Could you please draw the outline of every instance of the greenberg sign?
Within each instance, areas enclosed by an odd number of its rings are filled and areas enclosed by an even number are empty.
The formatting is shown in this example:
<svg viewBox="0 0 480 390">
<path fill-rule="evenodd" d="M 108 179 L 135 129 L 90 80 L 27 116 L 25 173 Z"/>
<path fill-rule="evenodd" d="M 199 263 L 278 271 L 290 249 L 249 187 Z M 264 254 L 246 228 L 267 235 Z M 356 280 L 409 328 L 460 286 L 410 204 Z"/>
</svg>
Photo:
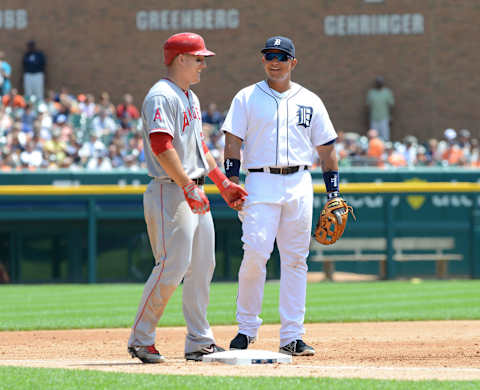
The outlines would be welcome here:
<svg viewBox="0 0 480 390">
<path fill-rule="evenodd" d="M 332 15 L 324 17 L 324 31 L 325 35 L 330 36 L 363 35 L 416 35 L 424 33 L 424 18 L 422 14 L 403 14 L 355 15 Z"/>
<path fill-rule="evenodd" d="M 239 25 L 239 9 L 187 9 L 185 10 L 142 10 L 137 12 L 136 17 L 136 23 L 137 29 L 141 31 L 154 30 L 176 30 L 199 29 L 236 29 Z"/>
</svg>

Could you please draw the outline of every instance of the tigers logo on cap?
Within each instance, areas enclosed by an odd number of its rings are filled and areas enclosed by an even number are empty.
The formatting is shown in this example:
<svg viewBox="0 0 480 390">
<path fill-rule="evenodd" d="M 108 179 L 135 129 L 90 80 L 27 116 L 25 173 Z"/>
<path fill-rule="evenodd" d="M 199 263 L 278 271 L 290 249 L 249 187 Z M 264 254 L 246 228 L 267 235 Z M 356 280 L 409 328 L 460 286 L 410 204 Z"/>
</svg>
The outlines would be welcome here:
<svg viewBox="0 0 480 390">
<path fill-rule="evenodd" d="M 270 38 L 266 40 L 265 47 L 261 50 L 262 54 L 269 50 L 275 49 L 280 50 L 288 55 L 293 58 L 295 57 L 295 48 L 293 42 L 289 38 L 281 36 L 276 36 Z"/>
</svg>

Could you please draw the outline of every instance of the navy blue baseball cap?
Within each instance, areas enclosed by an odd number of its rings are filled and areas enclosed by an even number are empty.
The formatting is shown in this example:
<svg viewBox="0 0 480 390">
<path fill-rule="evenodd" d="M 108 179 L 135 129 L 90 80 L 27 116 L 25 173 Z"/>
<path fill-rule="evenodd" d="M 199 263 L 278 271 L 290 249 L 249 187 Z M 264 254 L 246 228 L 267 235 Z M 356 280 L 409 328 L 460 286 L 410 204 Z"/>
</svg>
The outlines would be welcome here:
<svg viewBox="0 0 480 390">
<path fill-rule="evenodd" d="M 276 49 L 280 50 L 293 58 L 295 57 L 295 48 L 293 42 L 289 38 L 281 36 L 275 36 L 270 38 L 266 40 L 265 47 L 261 50 L 262 54 L 269 50 Z"/>
</svg>

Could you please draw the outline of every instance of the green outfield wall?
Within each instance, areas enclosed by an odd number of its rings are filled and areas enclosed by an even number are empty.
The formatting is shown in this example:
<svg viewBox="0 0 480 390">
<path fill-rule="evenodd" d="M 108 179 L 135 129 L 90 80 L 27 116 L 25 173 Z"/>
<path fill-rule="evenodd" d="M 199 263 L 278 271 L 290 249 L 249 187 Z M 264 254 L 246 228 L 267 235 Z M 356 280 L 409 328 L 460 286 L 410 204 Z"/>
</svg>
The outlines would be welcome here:
<svg viewBox="0 0 480 390">
<path fill-rule="evenodd" d="M 36 185 L 32 186 L 0 185 L 0 261 L 13 283 L 71 282 L 110 282 L 123 281 L 138 282 L 146 280 L 153 264 L 153 260 L 143 219 L 142 194 L 146 185 L 91 185 L 69 186 Z M 445 238 L 454 241 L 454 247 L 445 252 L 462 255 L 461 261 L 448 262 L 449 277 L 476 278 L 480 277 L 480 184 L 475 182 L 426 182 L 416 178 L 404 182 L 342 183 L 342 194 L 355 209 L 357 222 L 350 220 L 343 238 L 386 239 L 387 267 L 387 278 L 434 277 L 437 265 L 431 261 L 398 262 L 393 260 L 393 243 L 396 238 L 407 237 Z M 235 280 L 242 256 L 241 241 L 241 226 L 236 214 L 224 202 L 215 186 L 208 184 L 205 188 L 211 202 L 216 231 L 216 252 L 217 264 L 214 280 Z M 378 273 L 378 263 L 374 261 L 336 262 L 336 270 L 370 274 Z M 323 184 L 315 184 L 314 224 L 324 203 Z M 268 266 L 268 278 L 279 278 L 279 257 L 276 249 Z M 309 261 L 310 271 L 322 271 L 323 263 Z"/>
<path fill-rule="evenodd" d="M 35 171 L 1 172 L 0 177 L 0 186 L 5 185 L 56 185 L 61 186 L 114 184 L 119 185 L 135 185 L 146 184 L 150 181 L 146 171 L 117 170 L 110 172 L 101 173 L 94 171 L 80 170 L 76 171 L 68 170 L 57 170 L 53 171 Z M 380 170 L 376 168 L 360 168 L 341 168 L 341 182 L 400 182 L 410 180 L 422 180 L 432 182 L 449 182 L 453 181 L 466 182 L 478 182 L 480 178 L 480 170 L 450 167 L 406 168 Z M 322 174 L 320 170 L 313 170 L 312 175 L 314 180 L 322 183 Z"/>
</svg>

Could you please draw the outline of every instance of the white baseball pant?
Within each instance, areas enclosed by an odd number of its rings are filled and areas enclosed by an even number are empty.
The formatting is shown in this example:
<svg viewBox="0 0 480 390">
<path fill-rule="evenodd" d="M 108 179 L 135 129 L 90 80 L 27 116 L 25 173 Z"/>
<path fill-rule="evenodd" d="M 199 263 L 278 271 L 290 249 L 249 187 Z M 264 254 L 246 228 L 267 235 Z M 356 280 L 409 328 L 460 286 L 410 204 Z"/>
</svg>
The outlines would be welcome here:
<svg viewBox="0 0 480 390">
<path fill-rule="evenodd" d="M 284 346 L 294 340 L 299 339 L 305 333 L 303 325 L 305 310 L 307 271 L 306 259 L 308 255 L 310 242 L 313 204 L 313 187 L 310 173 L 306 170 L 289 175 L 279 175 L 260 172 L 248 174 L 245 185 L 249 195 L 243 209 L 239 215 L 242 220 L 243 233 L 242 237 L 244 253 L 239 273 L 239 281 L 237 305 L 237 320 L 239 324 L 239 332 L 252 337 L 256 336 L 262 320 L 259 316 L 262 306 L 266 273 L 266 264 L 270 257 L 275 239 L 280 253 L 281 269 L 279 310 L 281 322 L 280 337 L 280 346 Z"/>
</svg>

